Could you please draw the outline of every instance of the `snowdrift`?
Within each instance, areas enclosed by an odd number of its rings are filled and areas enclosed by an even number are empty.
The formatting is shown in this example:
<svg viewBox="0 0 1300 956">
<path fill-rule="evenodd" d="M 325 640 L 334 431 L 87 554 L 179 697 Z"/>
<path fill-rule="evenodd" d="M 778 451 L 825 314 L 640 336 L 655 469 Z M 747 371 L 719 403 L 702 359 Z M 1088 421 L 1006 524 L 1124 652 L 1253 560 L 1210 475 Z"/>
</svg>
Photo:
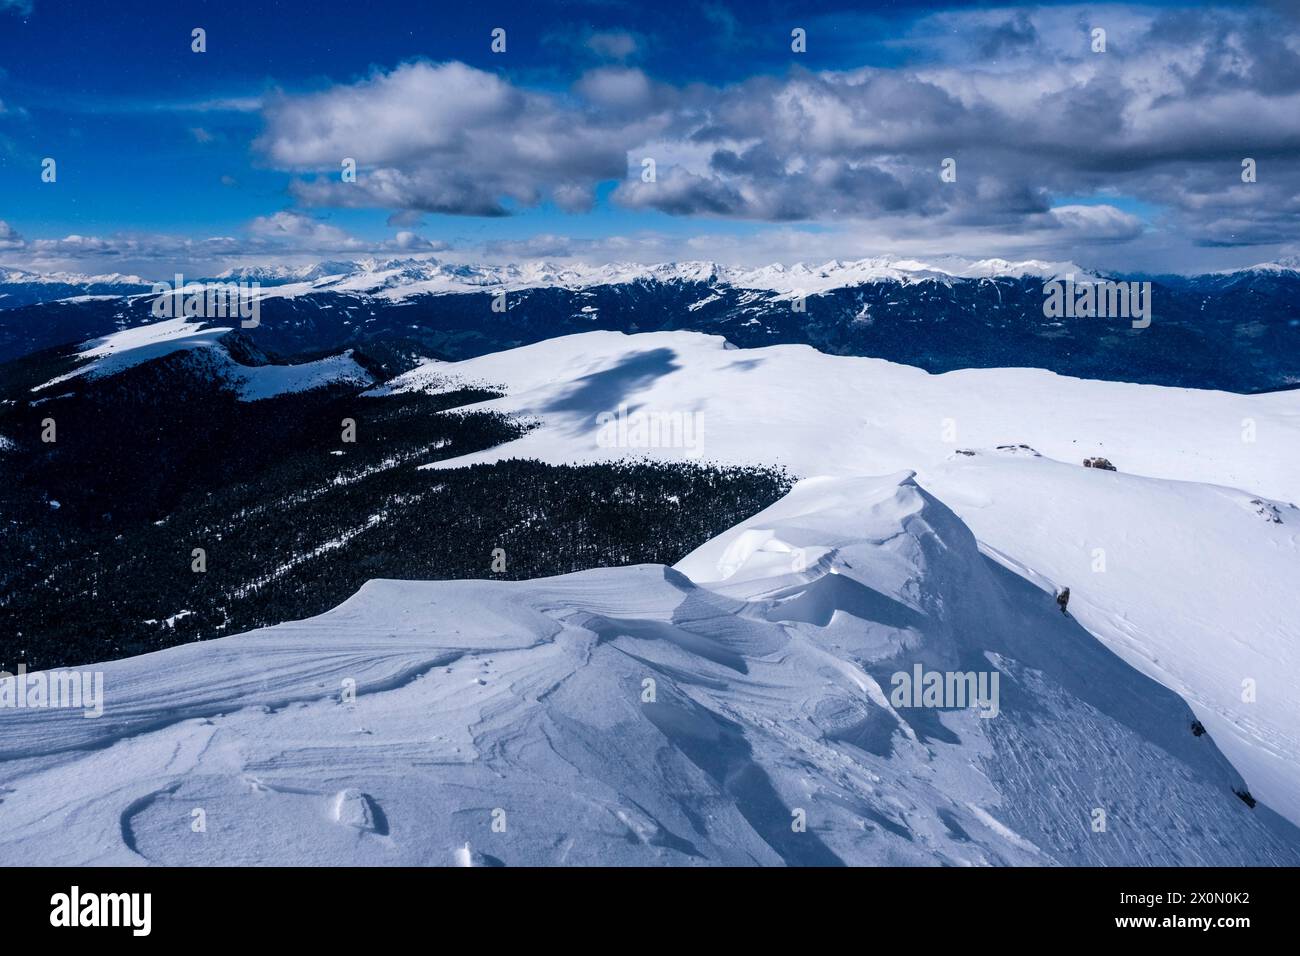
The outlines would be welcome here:
<svg viewBox="0 0 1300 956">
<path fill-rule="evenodd" d="M 1300 390 L 1253 395 L 1075 379 L 1035 369 L 973 369 L 937 375 L 876 359 L 827 355 L 801 345 L 738 350 L 719 337 L 688 333 L 625 334 L 597 332 L 540 343 L 459 363 L 430 363 L 392 381 L 390 389 L 443 389 L 465 382 L 491 382 L 508 394 L 484 405 L 540 424 L 518 441 L 432 467 L 517 457 L 560 463 L 634 456 L 787 466 L 794 475 L 850 475 L 909 469 L 971 526 L 986 552 L 1048 593 L 1071 587 L 1070 612 L 1116 654 L 1184 697 L 1250 785 L 1251 793 L 1300 824 L 1300 625 L 1296 596 L 1300 581 Z M 601 442 L 597 416 L 623 407 L 630 416 L 690 413 L 699 424 L 695 447 Z M 1089 457 L 1108 458 L 1119 472 L 1082 467 Z"/>
<path fill-rule="evenodd" d="M 949 864 L 1300 864 L 1300 831 L 1262 804 L 1252 810 L 1233 793 L 1246 786 L 1177 695 L 1125 664 L 1055 606 L 1039 587 L 982 554 L 967 525 L 906 472 L 886 478 L 837 477 L 803 480 L 785 499 L 697 550 L 674 568 L 649 565 L 591 571 L 535 581 L 374 582 L 322 617 L 102 665 L 107 704 L 98 720 L 70 710 L 0 709 L 0 861 L 12 864 Z M 894 702 L 897 674 L 924 672 L 996 674 L 997 709 Z"/>
</svg>

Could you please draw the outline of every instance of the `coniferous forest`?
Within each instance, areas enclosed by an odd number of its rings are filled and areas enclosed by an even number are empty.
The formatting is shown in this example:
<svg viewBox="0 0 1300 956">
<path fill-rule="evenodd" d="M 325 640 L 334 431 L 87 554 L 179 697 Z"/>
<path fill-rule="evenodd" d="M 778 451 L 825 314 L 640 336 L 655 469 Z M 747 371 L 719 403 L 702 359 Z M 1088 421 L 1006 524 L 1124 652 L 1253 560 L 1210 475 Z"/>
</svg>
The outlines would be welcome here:
<svg viewBox="0 0 1300 956">
<path fill-rule="evenodd" d="M 418 467 L 491 447 L 521 435 L 528 425 L 497 414 L 457 409 L 495 395 L 479 388 L 434 395 L 363 396 L 353 387 L 322 388 L 254 402 L 241 401 L 219 378 L 196 373 L 197 353 L 178 353 L 99 380 L 75 379 L 53 397 L 33 399 L 21 389 L 29 377 L 12 365 L 0 408 L 0 431 L 16 443 L 0 459 L 0 670 L 52 668 L 118 658 L 319 614 L 346 599 L 368 579 L 529 578 L 600 566 L 672 561 L 785 494 L 791 480 L 774 470 L 637 462 L 558 467 L 518 460 L 445 470 Z M 56 441 L 40 440 L 49 420 L 56 424 Z"/>
</svg>

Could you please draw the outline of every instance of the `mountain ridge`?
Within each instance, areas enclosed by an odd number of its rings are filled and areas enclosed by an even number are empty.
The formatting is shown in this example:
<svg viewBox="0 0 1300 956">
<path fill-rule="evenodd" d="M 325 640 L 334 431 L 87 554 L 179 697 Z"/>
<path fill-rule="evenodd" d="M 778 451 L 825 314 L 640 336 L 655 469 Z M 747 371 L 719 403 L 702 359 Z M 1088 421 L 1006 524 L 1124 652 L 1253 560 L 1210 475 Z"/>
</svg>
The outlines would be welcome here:
<svg viewBox="0 0 1300 956">
<path fill-rule="evenodd" d="M 77 864 L 738 865 L 1294 865 L 1300 858 L 1300 831 L 1263 804 L 1247 808 L 1245 784 L 1207 735 L 1196 736 L 1187 704 L 1111 656 L 1042 594 L 983 558 L 970 531 L 944 504 L 905 475 L 812 479 L 672 567 L 643 564 L 523 581 L 370 581 L 335 609 L 313 618 L 100 665 L 117 704 L 96 721 L 70 710 L 0 712 L 0 760 L 22 783 L 6 793 L 0 848 L 8 861 Z M 997 713 L 959 704 L 903 702 L 892 689 L 918 666 L 932 672 L 988 675 Z M 195 805 L 221 823 L 196 840 L 188 824 Z M 808 567 L 790 561 L 803 548 L 822 555 Z M 738 566 L 719 567 L 719 550 Z"/>
<path fill-rule="evenodd" d="M 897 255 L 882 255 L 853 259 L 833 259 L 822 262 L 771 263 L 760 267 L 728 266 L 712 260 L 676 260 L 650 264 L 614 261 L 602 264 L 575 263 L 561 264 L 543 258 L 504 264 L 445 261 L 433 256 L 326 259 L 302 265 L 273 263 L 231 267 L 214 275 L 191 277 L 190 281 L 201 284 L 230 281 L 259 282 L 286 294 L 285 286 L 298 286 L 292 294 L 328 291 L 383 295 L 405 290 L 407 295 L 551 287 L 571 289 L 645 281 L 715 282 L 738 288 L 794 294 L 809 294 L 874 282 L 948 281 L 1032 277 L 1047 280 L 1072 276 L 1081 280 L 1107 277 L 1123 280 L 1123 274 L 1090 270 L 1071 262 L 942 256 L 927 260 Z M 157 282 L 172 283 L 174 274 L 155 281 L 129 274 L 86 274 L 60 271 L 40 272 L 0 266 L 0 308 L 70 297 L 51 292 L 45 298 L 22 301 L 10 287 L 37 286 L 81 289 L 84 295 L 97 288 L 117 289 L 120 296 L 149 294 Z M 1180 276 L 1183 281 L 1251 273 L 1300 273 L 1300 255 L 1246 267 Z"/>
<path fill-rule="evenodd" d="M 1148 328 L 1133 328 L 1128 318 L 1062 318 L 1045 315 L 1045 276 L 1058 271 L 1039 263 L 1037 272 L 957 278 L 950 273 L 913 269 L 884 276 L 870 260 L 812 268 L 763 270 L 759 278 L 724 278 L 713 263 L 698 263 L 625 273 L 610 266 L 591 274 L 556 272 L 543 267 L 487 272 L 425 260 L 373 260 L 366 269 L 345 275 L 350 266 L 327 262 L 290 273 L 282 269 L 256 291 L 257 327 L 242 329 L 261 349 L 284 356 L 394 346 L 428 356 L 460 359 L 592 329 L 628 332 L 683 330 L 722 335 L 741 348 L 804 343 L 828 353 L 879 357 L 939 373 L 969 367 L 1038 367 L 1078 377 L 1247 392 L 1283 389 L 1300 385 L 1300 271 L 1250 271 L 1185 280 L 1168 277 L 1152 279 Z M 110 298 L 81 296 L 0 310 L 0 362 L 158 321 L 152 313 L 156 295 L 146 291 Z M 996 262 L 971 271 L 996 272 L 1004 266 Z M 235 328 L 239 320 L 211 320 Z"/>
</svg>

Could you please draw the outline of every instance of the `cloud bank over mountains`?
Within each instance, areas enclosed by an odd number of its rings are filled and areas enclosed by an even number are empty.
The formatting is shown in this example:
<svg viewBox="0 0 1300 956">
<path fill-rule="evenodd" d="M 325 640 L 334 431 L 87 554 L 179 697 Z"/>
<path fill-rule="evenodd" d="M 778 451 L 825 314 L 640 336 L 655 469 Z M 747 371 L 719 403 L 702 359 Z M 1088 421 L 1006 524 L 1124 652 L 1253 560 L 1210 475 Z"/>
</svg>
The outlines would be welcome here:
<svg viewBox="0 0 1300 956">
<path fill-rule="evenodd" d="M 1148 268 L 1203 267 L 1235 249 L 1268 247 L 1264 255 L 1292 252 L 1300 195 L 1300 23 L 1285 3 L 1205 9 L 1107 5 L 946 11 L 923 16 L 890 42 L 900 51 L 899 65 L 812 70 L 813 57 L 790 53 L 788 67 L 724 84 L 658 78 L 637 62 L 651 40 L 632 31 L 581 30 L 562 45 L 571 72 L 563 81 L 494 70 L 455 61 L 412 60 L 308 90 L 273 90 L 261 99 L 262 131 L 247 145 L 255 162 L 287 176 L 291 207 L 254 218 L 241 236 L 184 239 L 134 236 L 21 240 L 14 229 L 0 230 L 0 252 L 20 251 L 27 260 L 165 256 L 255 257 L 275 253 L 441 251 L 467 246 L 475 219 L 519 218 L 520 235 L 473 243 L 477 259 L 519 246 L 545 246 L 553 255 L 643 259 L 692 258 L 703 244 L 722 259 L 761 261 L 874 254 L 1032 255 L 1109 262 L 1140 246 Z M 349 210 L 381 210 L 396 234 L 388 238 L 358 237 L 325 220 Z M 851 31 L 854 24 L 814 15 L 806 25 L 809 50 Z M 592 227 L 584 216 L 592 212 L 624 217 Z M 543 230 L 527 214 L 550 209 Z M 355 182 L 340 175 L 345 161 L 355 162 Z M 1242 181 L 1247 160 L 1255 181 Z"/>
<path fill-rule="evenodd" d="M 1073 241 L 1129 239 L 1141 232 L 1141 219 L 1102 203 L 1094 214 L 1060 210 L 1051 197 L 1111 192 L 1159 206 L 1202 242 L 1249 244 L 1277 241 L 1300 209 L 1300 41 L 1296 24 L 1261 11 L 1077 9 L 939 14 L 916 29 L 940 28 L 966 38 L 929 67 L 814 73 L 795 65 L 785 76 L 759 76 L 728 87 L 662 84 L 633 66 L 603 66 L 586 72 L 568 91 L 540 92 L 459 63 L 409 63 L 322 91 L 273 99 L 266 108 L 267 132 L 255 143 L 271 163 L 304 175 L 294 192 L 308 206 L 373 205 L 424 212 L 495 216 L 549 199 L 566 210 L 589 208 L 600 182 L 619 179 L 615 202 L 685 216 L 724 216 L 774 222 L 827 222 L 918 218 L 938 224 L 1068 233 Z M 366 172 L 353 184 L 338 181 L 341 158 L 353 156 Z M 1241 161 L 1252 157 L 1268 171 L 1254 183 L 1241 182 Z M 1108 23 L 1105 52 L 1093 52 L 1091 28 Z M 940 182 L 940 162 L 957 159 L 956 182 Z M 657 181 L 641 181 L 641 159 L 656 160 Z"/>
</svg>

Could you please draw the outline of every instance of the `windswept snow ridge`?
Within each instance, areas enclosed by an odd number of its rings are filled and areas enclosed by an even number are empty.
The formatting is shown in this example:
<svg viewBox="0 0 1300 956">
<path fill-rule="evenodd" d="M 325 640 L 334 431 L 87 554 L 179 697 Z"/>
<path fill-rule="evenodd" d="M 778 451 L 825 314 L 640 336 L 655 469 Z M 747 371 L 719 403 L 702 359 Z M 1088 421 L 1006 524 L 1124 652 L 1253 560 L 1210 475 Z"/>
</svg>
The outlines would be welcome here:
<svg viewBox="0 0 1300 956">
<path fill-rule="evenodd" d="M 1245 786 L 1207 736 L 1194 737 L 1186 704 L 1106 651 L 1035 586 L 984 557 L 963 522 L 905 473 L 888 478 L 824 478 L 802 482 L 785 499 L 688 556 L 676 569 L 651 565 L 591 571 L 535 581 L 370 582 L 340 607 L 317 618 L 104 665 L 105 716 L 91 721 L 70 710 L 0 709 L 0 860 L 10 863 L 79 864 L 953 864 L 1294 864 L 1300 861 L 1300 832 L 1262 805 L 1251 810 L 1232 793 Z M 894 675 L 918 669 L 997 675 L 996 716 L 975 708 L 895 705 Z"/>
<path fill-rule="evenodd" d="M 1300 553 L 1300 391 L 1252 395 L 1082 380 L 1033 369 L 966 370 L 938 375 L 874 359 L 825 355 L 803 345 L 734 350 L 721 338 L 690 333 L 617 334 L 596 331 L 461 362 L 424 365 L 393 381 L 392 389 L 453 388 L 460 380 L 496 382 L 507 396 L 481 405 L 541 423 L 521 439 L 483 453 L 438 463 L 437 468 L 515 456 L 559 463 L 644 455 L 746 464 L 782 464 L 798 475 L 853 475 L 909 468 L 969 524 L 989 553 L 1048 590 L 1071 587 L 1070 613 L 1130 664 L 1184 696 L 1255 794 L 1295 823 L 1300 817 L 1300 623 L 1295 612 Z M 650 429 L 602 432 L 599 417 L 624 408 L 626 421 L 661 421 L 657 444 Z M 700 439 L 693 448 L 671 440 L 672 414 L 698 416 Z M 1110 459 L 1118 473 L 1081 467 L 1091 456 Z"/>
</svg>

